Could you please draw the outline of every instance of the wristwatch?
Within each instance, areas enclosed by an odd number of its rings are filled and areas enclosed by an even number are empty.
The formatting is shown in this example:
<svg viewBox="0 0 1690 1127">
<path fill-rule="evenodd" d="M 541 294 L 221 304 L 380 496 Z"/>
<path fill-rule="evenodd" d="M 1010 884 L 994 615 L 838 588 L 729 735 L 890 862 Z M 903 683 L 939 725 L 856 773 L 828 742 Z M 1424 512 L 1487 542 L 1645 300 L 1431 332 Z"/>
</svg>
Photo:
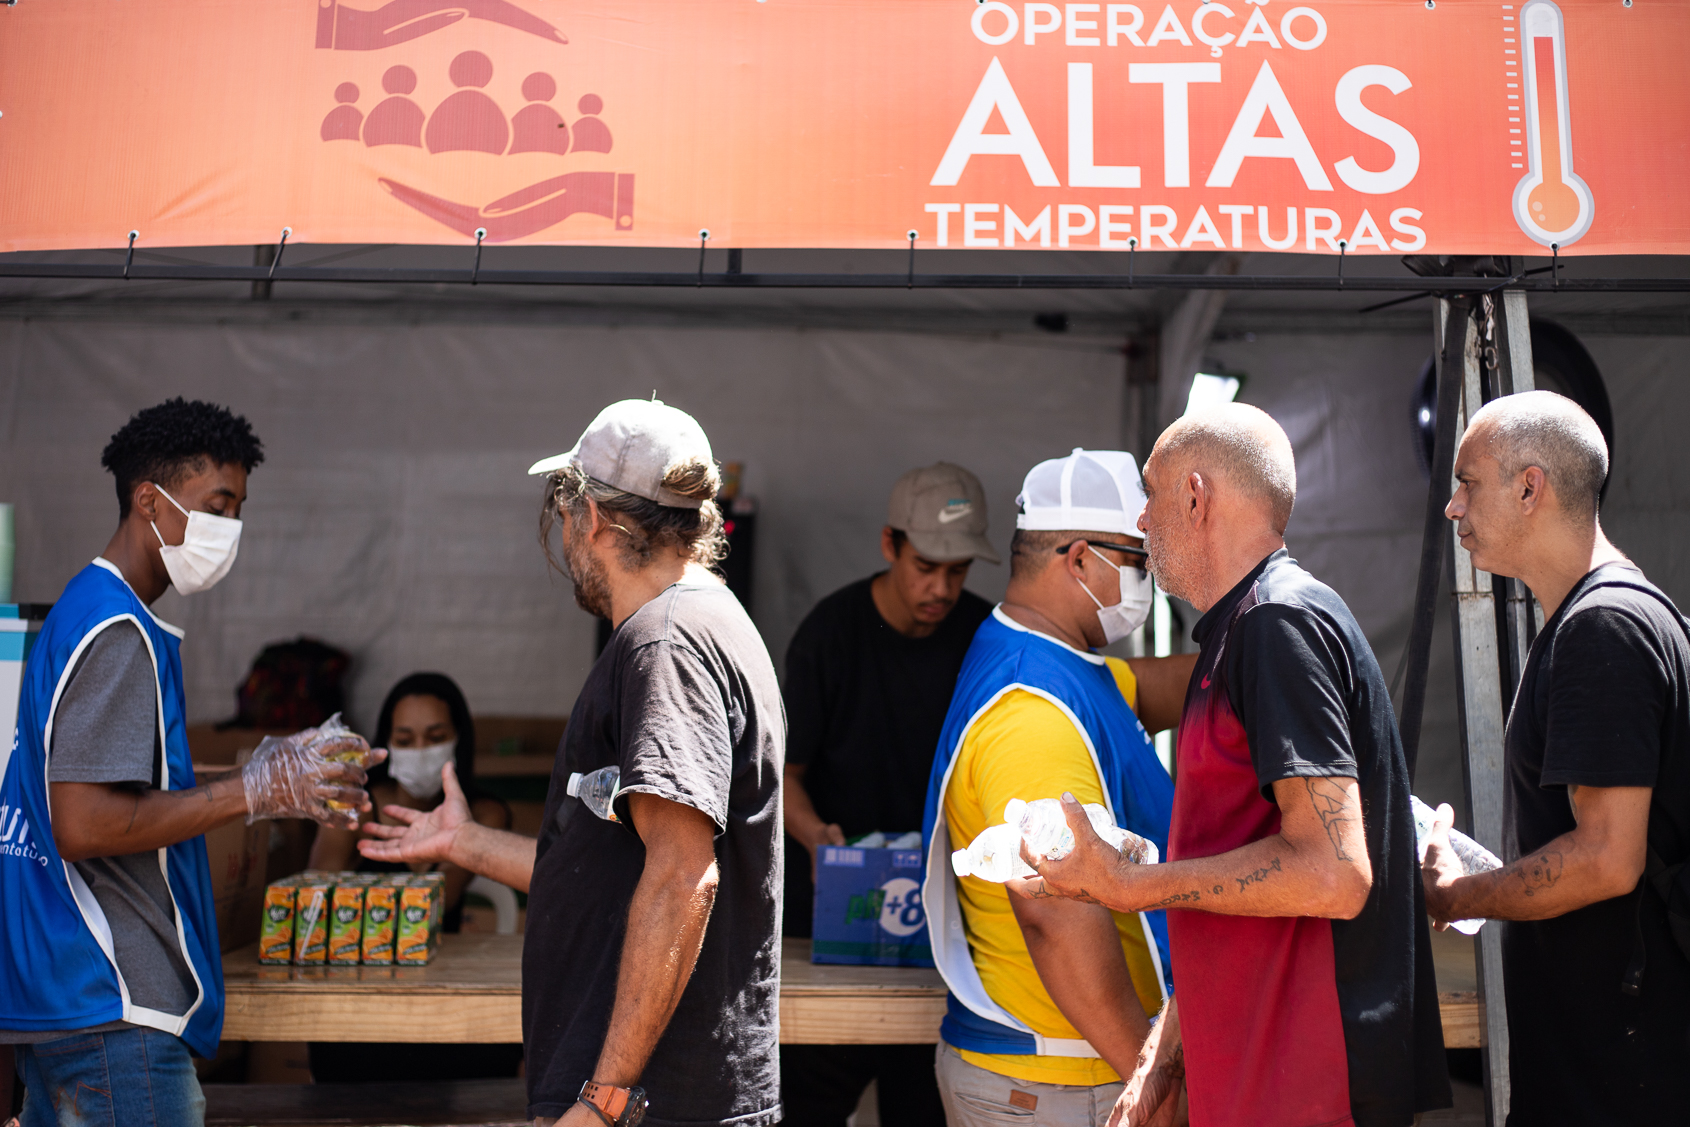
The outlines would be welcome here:
<svg viewBox="0 0 1690 1127">
<path fill-rule="evenodd" d="M 648 1107 L 648 1102 L 644 1089 L 637 1087 L 616 1087 L 597 1084 L 589 1080 L 584 1082 L 578 1096 L 578 1102 L 592 1109 L 608 1127 L 637 1127 L 643 1120 Z"/>
</svg>

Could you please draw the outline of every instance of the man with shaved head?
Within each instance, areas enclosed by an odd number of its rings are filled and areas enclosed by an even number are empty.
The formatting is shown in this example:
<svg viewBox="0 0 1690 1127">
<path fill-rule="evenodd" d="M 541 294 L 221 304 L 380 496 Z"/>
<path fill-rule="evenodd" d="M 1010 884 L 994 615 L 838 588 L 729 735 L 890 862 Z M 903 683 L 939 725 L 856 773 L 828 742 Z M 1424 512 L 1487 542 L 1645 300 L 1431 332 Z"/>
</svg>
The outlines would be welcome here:
<svg viewBox="0 0 1690 1127">
<path fill-rule="evenodd" d="M 1423 867 L 1427 904 L 1434 920 L 1505 919 L 1503 961 L 1510 1036 L 1511 1124 L 1690 1123 L 1690 961 L 1674 941 L 1668 910 L 1690 911 L 1690 876 L 1674 882 L 1674 872 L 1690 855 L 1690 648 L 1676 607 L 1604 536 L 1599 519 L 1600 494 L 1608 471 L 1608 448 L 1596 423 L 1571 400 L 1539 390 L 1496 400 L 1475 414 L 1457 452 L 1455 493 L 1446 510 L 1476 568 L 1525 581 L 1546 618 L 1532 645 L 1508 721 L 1505 746 L 1504 869 L 1467 878 L 1447 846 L 1451 809 L 1442 806 Z"/>
<path fill-rule="evenodd" d="M 1177 734 L 1178 765 L 1166 864 L 1135 866 L 1097 837 L 1077 804 L 1065 803 L 1077 846 L 1063 859 L 1031 858 L 1041 876 L 1017 883 L 1017 893 L 1092 899 L 1118 911 L 1166 908 L 1176 993 L 1153 1031 L 1111 1122 L 1175 1122 L 1183 1084 L 1192 1123 L 1204 1127 L 1409 1127 L 1417 1112 L 1451 1103 L 1417 861 L 1405 763 L 1386 685 L 1363 633 L 1342 600 L 1288 557 L 1283 537 L 1296 497 L 1292 446 L 1278 423 L 1257 408 L 1232 404 L 1181 419 L 1161 436 L 1143 471 L 1147 502 L 1139 522 L 1157 583 L 1204 613 L 1192 633 L 1201 646 Z"/>
</svg>

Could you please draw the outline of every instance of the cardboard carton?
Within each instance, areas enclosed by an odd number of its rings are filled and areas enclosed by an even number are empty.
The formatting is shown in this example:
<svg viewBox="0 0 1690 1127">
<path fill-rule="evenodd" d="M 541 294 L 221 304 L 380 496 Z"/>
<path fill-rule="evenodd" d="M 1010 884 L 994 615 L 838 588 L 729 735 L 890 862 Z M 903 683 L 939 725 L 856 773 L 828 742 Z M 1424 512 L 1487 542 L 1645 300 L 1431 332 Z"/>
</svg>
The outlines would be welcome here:
<svg viewBox="0 0 1690 1127">
<path fill-rule="evenodd" d="M 400 893 L 404 887 L 403 883 L 396 885 L 391 879 L 379 879 L 368 886 L 365 892 L 365 905 L 362 947 L 362 962 L 367 965 L 388 965 L 394 962 Z"/>
<path fill-rule="evenodd" d="M 328 949 L 327 961 L 332 964 L 357 964 L 361 961 L 367 882 L 354 879 L 336 885 L 331 896 Z"/>
<path fill-rule="evenodd" d="M 330 899 L 334 886 L 330 881 L 303 881 L 299 887 L 295 903 L 294 959 L 296 965 L 324 965 L 327 959 Z"/>
<path fill-rule="evenodd" d="M 418 965 L 430 962 L 438 947 L 444 895 L 443 880 L 429 880 L 438 873 L 411 878 L 400 892 L 395 963 L 402 965 Z"/>
<path fill-rule="evenodd" d="M 300 882 L 296 876 L 272 882 L 264 891 L 259 940 L 259 962 L 267 964 L 287 964 L 292 962 L 296 895 Z"/>
<path fill-rule="evenodd" d="M 812 963 L 929 967 L 934 966 L 921 893 L 923 871 L 921 851 L 866 848 L 851 846 L 825 846 L 819 853 L 814 901 Z"/>
</svg>

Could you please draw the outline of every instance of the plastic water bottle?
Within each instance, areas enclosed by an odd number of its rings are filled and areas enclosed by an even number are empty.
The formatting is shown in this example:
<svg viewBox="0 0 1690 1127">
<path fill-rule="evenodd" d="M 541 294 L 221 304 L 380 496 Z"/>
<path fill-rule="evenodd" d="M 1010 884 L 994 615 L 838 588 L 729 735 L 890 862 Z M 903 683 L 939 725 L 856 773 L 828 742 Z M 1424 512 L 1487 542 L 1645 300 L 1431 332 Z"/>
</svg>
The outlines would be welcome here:
<svg viewBox="0 0 1690 1127">
<path fill-rule="evenodd" d="M 977 836 L 967 848 L 953 852 L 951 859 L 953 869 L 957 876 L 972 876 L 994 883 L 1003 883 L 1012 878 L 1037 875 L 1020 857 L 1021 833 L 1016 825 L 1006 823 L 990 827 Z"/>
<path fill-rule="evenodd" d="M 1452 828 L 1449 833 L 1450 844 L 1465 874 L 1469 876 L 1500 869 L 1503 863 L 1491 852 L 1472 838 Z M 1424 857 L 1436 812 L 1416 796 L 1411 796 L 1411 805 L 1415 826 L 1417 845 L 1420 857 Z M 1463 934 L 1473 935 L 1483 926 L 1484 920 L 1451 921 L 1451 927 Z"/>
<path fill-rule="evenodd" d="M 620 822 L 613 809 L 613 802 L 619 790 L 620 771 L 618 766 L 612 765 L 586 774 L 572 773 L 567 781 L 566 794 L 578 798 L 599 818 L 610 821 Z"/>
<path fill-rule="evenodd" d="M 1466 875 L 1471 876 L 1501 868 L 1504 864 L 1494 854 L 1472 838 L 1452 828 L 1449 834 L 1450 844 Z M 1413 813 L 1418 848 L 1423 858 L 1428 838 L 1431 834 L 1435 811 L 1417 797 L 1411 795 L 1411 805 Z"/>
<path fill-rule="evenodd" d="M 1060 803 L 1057 799 L 1040 799 L 1030 803 L 1013 800 L 1006 808 L 1006 821 L 1017 825 L 1030 853 L 1056 860 L 1066 856 L 1074 847 L 1074 838 Z M 1097 835 L 1133 863 L 1152 864 L 1159 862 L 1159 851 L 1153 842 L 1116 825 L 1106 806 L 1089 802 L 1083 807 Z"/>
</svg>

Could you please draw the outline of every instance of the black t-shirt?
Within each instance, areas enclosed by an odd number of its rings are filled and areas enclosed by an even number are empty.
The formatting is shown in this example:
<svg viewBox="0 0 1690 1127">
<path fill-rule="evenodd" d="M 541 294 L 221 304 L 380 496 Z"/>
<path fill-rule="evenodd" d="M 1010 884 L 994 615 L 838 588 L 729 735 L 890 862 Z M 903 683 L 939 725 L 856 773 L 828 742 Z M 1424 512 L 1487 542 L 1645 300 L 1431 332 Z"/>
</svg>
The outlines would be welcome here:
<svg viewBox="0 0 1690 1127">
<path fill-rule="evenodd" d="M 805 767 L 803 784 L 819 816 L 851 837 L 879 830 L 894 834 L 920 829 L 933 759 L 960 669 L 977 628 L 991 614 L 991 604 L 966 590 L 936 630 L 925 638 L 907 638 L 886 623 L 873 602 L 870 578 L 849 584 L 820 601 L 800 625 L 787 651 L 784 696 L 789 725 L 786 762 Z M 785 933 L 809 936 L 813 893 L 808 852 L 788 837 Z"/>
<path fill-rule="evenodd" d="M 1690 646 L 1672 610 L 1647 592 L 1596 584 L 1615 580 L 1646 585 L 1639 570 L 1611 563 L 1581 578 L 1533 643 L 1507 728 L 1504 849 L 1508 861 L 1532 854 L 1575 827 L 1567 787 L 1654 787 L 1651 843 L 1669 865 L 1690 854 Z M 1505 923 L 1503 946 L 1514 1125 L 1690 1123 L 1690 963 L 1673 946 L 1660 897 L 1647 890 L 1599 902 L 1550 920 Z M 1641 932 L 1647 948 L 1642 993 L 1630 997 L 1619 988 Z"/>
<path fill-rule="evenodd" d="M 1177 912 L 1179 928 L 1231 958 L 1195 969 L 1216 999 L 1216 1042 L 1273 1040 L 1293 1054 L 1297 1043 L 1309 1047 L 1303 1066 L 1316 1069 L 1317 1044 L 1347 1063 L 1350 1111 L 1359 1126 L 1409 1124 L 1415 1112 L 1449 1106 L 1451 1100 L 1404 758 L 1388 690 L 1368 641 L 1344 601 L 1281 550 L 1269 556 L 1204 615 L 1192 632 L 1203 647 L 1180 728 L 1180 784 L 1187 802 L 1176 796 L 1175 837 L 1185 836 L 1182 855 L 1212 855 L 1278 831 L 1279 817 L 1272 786 L 1281 780 L 1346 777 L 1358 780 L 1373 883 L 1366 903 L 1354 920 L 1286 920 L 1286 926 L 1306 930 L 1270 938 L 1259 920 L 1234 929 L 1226 917 Z M 1238 998 L 1261 995 L 1263 974 L 1277 974 L 1288 1004 L 1250 1015 L 1238 1012 Z M 1310 1090 L 1330 1079 L 1314 1075 L 1282 1089 L 1268 1076 L 1227 1078 L 1240 1092 Z M 1192 969 L 1175 934 L 1175 982 L 1186 998 L 1180 967 Z M 1239 725 L 1250 762 L 1230 766 Z M 1331 989 L 1336 985 L 1337 1014 L 1312 1001 Z M 1263 943 L 1261 951 L 1227 950 L 1235 930 L 1237 941 Z M 1212 699 L 1215 680 L 1225 689 L 1225 709 Z M 1284 1064 L 1249 1054 L 1271 1072 Z M 1238 978 L 1233 996 L 1216 979 Z M 1330 957 L 1317 930 L 1330 927 Z M 1188 776 L 1187 763 L 1202 767 L 1203 777 Z M 1301 947 L 1296 953 L 1274 948 L 1285 941 Z"/>
<path fill-rule="evenodd" d="M 523 1015 L 530 1116 L 561 1116 L 575 1103 L 581 1084 L 592 1076 L 612 1014 L 628 909 L 644 865 L 645 848 L 630 824 L 627 798 L 615 800 L 621 823 L 601 820 L 565 790 L 569 774 L 619 765 L 622 791 L 650 793 L 700 810 L 715 822 L 719 886 L 696 966 L 640 1081 L 649 1096 L 648 1124 L 759 1126 L 779 1119 L 778 1030 L 781 779 L 785 727 L 775 672 L 760 636 L 739 603 L 724 586 L 676 584 L 622 622 L 591 671 L 572 712 L 552 779 L 532 877 L 523 961 Z"/>
</svg>

